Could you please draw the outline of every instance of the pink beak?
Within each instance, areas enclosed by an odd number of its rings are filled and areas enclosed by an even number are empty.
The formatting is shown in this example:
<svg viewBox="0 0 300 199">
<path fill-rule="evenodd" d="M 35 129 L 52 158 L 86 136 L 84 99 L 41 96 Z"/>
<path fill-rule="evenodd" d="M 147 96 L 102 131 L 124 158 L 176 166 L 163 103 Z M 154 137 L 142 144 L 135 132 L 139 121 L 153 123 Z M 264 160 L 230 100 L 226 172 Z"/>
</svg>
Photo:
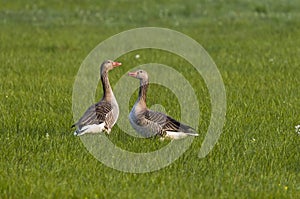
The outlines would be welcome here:
<svg viewBox="0 0 300 199">
<path fill-rule="evenodd" d="M 130 72 L 129 71 L 128 76 L 135 77 L 137 76 L 137 73 L 135 72 Z"/>
<path fill-rule="evenodd" d="M 115 67 L 117 67 L 121 65 L 123 64 L 119 62 L 114 62 L 111 64 Z"/>
</svg>

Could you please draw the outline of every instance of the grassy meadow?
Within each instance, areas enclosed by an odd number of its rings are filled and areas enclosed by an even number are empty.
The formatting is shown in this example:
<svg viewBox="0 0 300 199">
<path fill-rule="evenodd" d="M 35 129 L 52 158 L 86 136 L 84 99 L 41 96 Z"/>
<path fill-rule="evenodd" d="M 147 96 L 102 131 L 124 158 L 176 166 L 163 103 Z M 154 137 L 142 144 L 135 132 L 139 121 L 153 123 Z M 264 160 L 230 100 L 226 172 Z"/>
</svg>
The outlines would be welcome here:
<svg viewBox="0 0 300 199">
<path fill-rule="evenodd" d="M 296 0 L 284 1 L 259 0 L 197 1 L 188 0 L 181 2 L 176 0 L 146 1 L 53 1 L 11 1 L 1 0 L 0 5 L 0 122 L 0 198 L 297 198 L 300 194 L 300 137 L 295 131 L 295 126 L 300 124 L 300 2 Z M 210 114 L 210 100 L 206 86 L 199 76 L 195 77 L 188 67 L 181 67 L 189 64 L 180 58 L 158 50 L 143 50 L 126 54 L 116 59 L 124 64 L 110 73 L 110 81 L 113 86 L 122 75 L 133 67 L 150 62 L 162 63 L 178 69 L 189 79 L 191 85 L 199 85 L 195 90 L 202 112 L 198 127 L 200 136 L 194 140 L 190 148 L 172 164 L 160 170 L 142 174 L 121 172 L 108 167 L 97 160 L 87 151 L 80 138 L 73 136 L 72 91 L 77 72 L 84 59 L 95 46 L 109 37 L 118 33 L 129 29 L 148 26 L 169 28 L 183 33 L 191 37 L 201 44 L 214 60 L 222 76 L 226 90 L 227 102 L 226 122 L 221 137 L 211 152 L 203 159 L 198 159 L 198 153 L 209 124 Z M 157 140 L 132 138 L 115 126 L 109 138 L 118 146 L 127 150 L 138 152 L 145 152 L 155 150 L 166 144 Z M 178 119 L 180 113 L 175 107 L 178 102 L 174 96 L 168 89 L 158 85 L 150 85 L 148 104 L 162 104 L 167 113 Z M 95 100 L 96 102 L 102 94 L 100 83 Z M 129 101 L 132 106 L 137 96 L 136 92 Z M 140 59 L 134 58 L 137 53 L 141 55 Z"/>
</svg>

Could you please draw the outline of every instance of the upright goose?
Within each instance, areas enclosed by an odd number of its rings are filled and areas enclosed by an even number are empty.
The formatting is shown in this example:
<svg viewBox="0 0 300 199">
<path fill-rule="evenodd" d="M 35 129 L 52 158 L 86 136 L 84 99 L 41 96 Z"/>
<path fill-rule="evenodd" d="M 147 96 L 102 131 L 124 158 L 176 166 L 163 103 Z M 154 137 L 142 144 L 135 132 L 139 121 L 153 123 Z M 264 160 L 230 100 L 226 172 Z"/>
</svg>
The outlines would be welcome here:
<svg viewBox="0 0 300 199">
<path fill-rule="evenodd" d="M 120 66 L 121 63 L 108 60 L 101 64 L 100 74 L 102 83 L 103 91 L 103 96 L 101 100 L 97 103 L 89 107 L 84 114 L 77 123 L 73 124 L 72 128 L 73 127 L 77 126 L 77 130 L 73 134 L 79 136 L 89 133 L 97 133 L 106 132 L 108 135 L 116 122 L 119 114 L 119 108 L 108 79 L 108 72 L 116 67 Z"/>
<path fill-rule="evenodd" d="M 129 76 L 136 78 L 140 80 L 139 96 L 132 109 L 129 115 L 130 124 L 140 134 L 145 137 L 149 137 L 158 135 L 162 138 L 180 139 L 189 136 L 198 136 L 198 133 L 192 128 L 188 126 L 177 121 L 169 116 L 162 113 L 153 111 L 147 108 L 146 101 L 147 89 L 149 84 L 148 79 L 148 75 L 146 71 L 142 70 L 137 71 L 128 73 Z"/>
</svg>

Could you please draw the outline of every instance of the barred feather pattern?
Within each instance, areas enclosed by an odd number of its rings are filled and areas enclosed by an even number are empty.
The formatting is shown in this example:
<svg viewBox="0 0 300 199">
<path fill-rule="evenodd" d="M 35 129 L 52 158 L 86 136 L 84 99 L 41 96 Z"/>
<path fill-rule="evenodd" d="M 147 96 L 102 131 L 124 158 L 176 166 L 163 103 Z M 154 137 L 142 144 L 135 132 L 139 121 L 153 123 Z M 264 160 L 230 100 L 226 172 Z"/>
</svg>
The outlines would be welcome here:
<svg viewBox="0 0 300 199">
<path fill-rule="evenodd" d="M 94 124 L 99 124 L 105 122 L 108 127 L 111 127 L 114 122 L 114 120 L 112 116 L 112 105 L 109 103 L 105 101 L 101 101 L 89 107 L 84 114 L 74 126 L 76 126 L 80 129 L 84 126 Z"/>
<path fill-rule="evenodd" d="M 134 111 L 130 113 L 130 122 L 132 126 L 134 129 L 145 137 L 150 137 L 158 135 L 159 136 L 163 137 L 167 136 L 167 131 L 174 132 L 183 132 L 187 135 L 197 136 L 198 135 L 195 129 L 192 128 L 186 125 L 181 123 L 174 119 L 164 114 L 164 113 L 152 111 L 152 110 L 147 109 L 137 114 L 134 114 Z"/>
<path fill-rule="evenodd" d="M 71 126 L 74 127 L 78 127 L 74 134 L 76 135 L 80 135 L 91 132 L 92 133 L 98 132 L 104 130 L 108 133 L 110 133 L 111 129 L 116 122 L 119 114 L 119 108 L 116 100 L 110 85 L 108 77 L 108 71 L 105 67 L 104 62 L 101 67 L 101 78 L 103 90 L 103 96 L 101 100 L 97 103 L 89 107 L 85 112 L 78 122 Z"/>
<path fill-rule="evenodd" d="M 157 135 L 161 137 L 169 137 L 173 139 L 180 139 L 187 136 L 198 136 L 196 130 L 191 127 L 181 123 L 178 121 L 160 112 L 156 112 L 151 110 L 147 108 L 146 103 L 146 96 L 148 85 L 148 75 L 142 77 L 140 81 L 139 96 L 129 115 L 129 120 L 132 127 L 139 133 L 143 136 L 146 137 L 156 136 Z"/>
</svg>

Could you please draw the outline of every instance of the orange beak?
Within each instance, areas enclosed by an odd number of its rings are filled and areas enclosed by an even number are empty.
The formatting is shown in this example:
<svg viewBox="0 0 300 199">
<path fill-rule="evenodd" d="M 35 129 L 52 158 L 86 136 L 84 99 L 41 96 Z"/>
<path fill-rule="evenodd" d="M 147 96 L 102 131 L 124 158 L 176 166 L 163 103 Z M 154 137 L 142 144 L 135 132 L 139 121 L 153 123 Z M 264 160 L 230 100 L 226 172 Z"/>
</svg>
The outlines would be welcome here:
<svg viewBox="0 0 300 199">
<path fill-rule="evenodd" d="M 119 62 L 114 62 L 111 64 L 115 67 L 121 66 L 123 64 Z"/>
</svg>

